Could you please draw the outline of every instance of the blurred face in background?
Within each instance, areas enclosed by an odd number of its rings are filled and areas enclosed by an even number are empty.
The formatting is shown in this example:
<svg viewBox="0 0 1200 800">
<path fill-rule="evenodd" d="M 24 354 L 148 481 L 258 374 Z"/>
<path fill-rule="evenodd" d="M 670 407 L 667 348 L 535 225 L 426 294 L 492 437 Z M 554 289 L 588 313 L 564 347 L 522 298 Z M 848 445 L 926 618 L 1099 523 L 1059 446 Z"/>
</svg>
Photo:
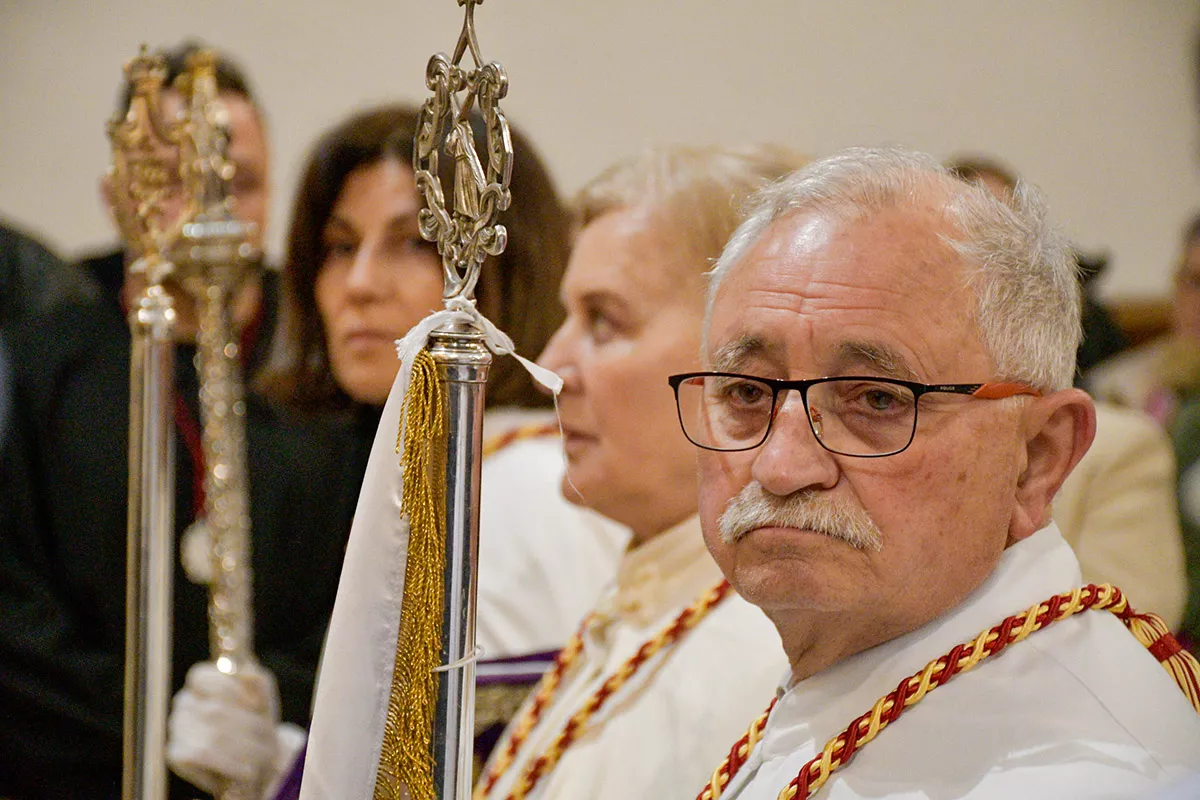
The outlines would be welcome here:
<svg viewBox="0 0 1200 800">
<path fill-rule="evenodd" d="M 587 225 L 576 240 L 560 293 L 568 316 L 543 353 L 539 362 L 560 374 L 565 384 L 559 400 L 568 470 L 562 489 L 567 497 L 632 528 L 637 543 L 652 537 L 696 513 L 696 450 L 680 431 L 669 374 L 696 369 L 703 312 L 702 268 L 644 208 L 612 210 Z"/>
<path fill-rule="evenodd" d="M 269 153 L 262 120 L 254 106 L 241 95 L 226 92 L 219 94 L 225 111 L 230 136 L 227 156 L 236 169 L 228 185 L 231 211 L 238 218 L 255 226 L 252 242 L 260 249 L 268 222 L 269 202 Z"/>
<path fill-rule="evenodd" d="M 323 326 L 332 371 L 339 386 L 357 402 L 381 406 L 386 400 L 399 367 L 394 343 L 425 316 L 442 307 L 443 280 L 441 264 L 435 245 L 421 238 L 416 217 L 421 205 L 411 167 L 388 158 L 356 169 L 348 174 L 322 233 L 324 258 L 316 279 L 315 298 Z"/>
</svg>

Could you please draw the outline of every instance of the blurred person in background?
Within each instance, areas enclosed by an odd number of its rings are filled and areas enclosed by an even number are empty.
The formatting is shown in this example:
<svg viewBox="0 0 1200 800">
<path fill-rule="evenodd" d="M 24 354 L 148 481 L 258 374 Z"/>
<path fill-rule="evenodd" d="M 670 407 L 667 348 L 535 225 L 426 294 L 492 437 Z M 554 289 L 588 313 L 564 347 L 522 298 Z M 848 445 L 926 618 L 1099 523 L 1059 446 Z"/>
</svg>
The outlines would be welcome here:
<svg viewBox="0 0 1200 800">
<path fill-rule="evenodd" d="M 8 340 L 13 392 L 9 434 L 0 455 L 0 707 L 0 795 L 9 798 L 117 798 L 121 791 L 123 690 L 125 648 L 130 336 L 124 310 L 141 290 L 140 276 L 126 276 L 126 266 L 138 255 L 119 249 L 104 257 L 84 260 L 82 268 L 101 288 L 100 297 L 64 303 L 31 317 Z M 335 592 L 355 495 L 333 477 L 343 473 L 339 431 L 331 426 L 292 422 L 250 390 L 245 401 L 256 655 L 278 686 L 279 719 L 303 724 L 307 717 L 320 648 Z M 194 365 L 195 303 L 185 292 L 171 286 L 178 313 L 174 401 L 176 554 L 173 601 L 172 686 L 180 688 L 191 665 L 209 659 L 208 588 L 198 376 Z M 262 234 L 266 221 L 268 156 L 262 115 L 244 76 L 230 60 L 221 57 L 217 72 L 219 96 L 230 116 L 230 153 L 237 170 L 231 184 L 234 213 Z M 271 327 L 273 273 L 260 271 L 234 303 L 245 373 L 250 376 Z M 168 81 L 180 73 L 199 44 L 190 41 L 167 53 Z M 171 798 L 193 798 L 198 790 L 174 778 Z M 132 90 L 126 85 L 118 109 L 126 111 Z M 104 192 L 110 203 L 119 202 L 106 179 Z M 178 103 L 178 94 L 167 90 L 165 104 Z"/>
<path fill-rule="evenodd" d="M 1097 398 L 1144 411 L 1169 428 L 1180 406 L 1200 396 L 1200 267 L 1200 215 L 1196 215 L 1184 228 L 1179 261 L 1174 274 L 1172 304 L 1172 323 L 1170 332 L 1108 360 L 1093 370 L 1088 379 L 1088 388 Z"/>
</svg>

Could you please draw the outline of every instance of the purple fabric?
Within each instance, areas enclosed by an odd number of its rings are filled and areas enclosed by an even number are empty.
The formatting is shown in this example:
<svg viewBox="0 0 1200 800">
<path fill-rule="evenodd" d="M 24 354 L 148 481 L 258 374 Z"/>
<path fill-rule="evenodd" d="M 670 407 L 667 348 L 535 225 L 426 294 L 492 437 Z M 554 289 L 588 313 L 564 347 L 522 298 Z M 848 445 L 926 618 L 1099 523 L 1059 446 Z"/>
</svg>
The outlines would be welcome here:
<svg viewBox="0 0 1200 800">
<path fill-rule="evenodd" d="M 476 682 L 478 686 L 497 684 L 524 684 L 537 682 L 548 669 L 552 667 L 558 653 L 557 649 L 518 656 L 481 660 L 476 665 Z"/>
<path fill-rule="evenodd" d="M 299 752 L 291 769 L 274 796 L 274 800 L 298 800 L 299 798 L 306 750 L 306 746 Z"/>
</svg>

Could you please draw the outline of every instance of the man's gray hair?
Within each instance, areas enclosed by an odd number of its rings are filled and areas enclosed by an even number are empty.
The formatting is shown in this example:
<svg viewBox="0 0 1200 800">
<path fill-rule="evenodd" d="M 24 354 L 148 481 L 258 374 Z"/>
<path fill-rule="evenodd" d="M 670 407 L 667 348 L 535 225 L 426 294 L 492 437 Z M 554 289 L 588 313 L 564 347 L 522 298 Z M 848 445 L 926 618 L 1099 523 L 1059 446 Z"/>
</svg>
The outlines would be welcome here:
<svg viewBox="0 0 1200 800">
<path fill-rule="evenodd" d="M 1062 235 L 1048 222 L 1043 196 L 1033 187 L 1019 182 L 1009 203 L 1001 202 L 984 189 L 956 178 L 931 156 L 904 150 L 854 148 L 810 164 L 757 193 L 751 200 L 747 218 L 734 233 L 710 274 L 705 329 L 720 282 L 777 219 L 801 211 L 829 212 L 855 218 L 925 200 L 935 202 L 954 233 L 941 237 L 965 260 L 968 286 L 977 300 L 972 313 L 984 345 L 999 370 L 994 378 L 1026 382 L 1046 392 L 1071 387 L 1075 374 L 1075 356 L 1081 336 L 1080 292 L 1075 254 Z"/>
</svg>

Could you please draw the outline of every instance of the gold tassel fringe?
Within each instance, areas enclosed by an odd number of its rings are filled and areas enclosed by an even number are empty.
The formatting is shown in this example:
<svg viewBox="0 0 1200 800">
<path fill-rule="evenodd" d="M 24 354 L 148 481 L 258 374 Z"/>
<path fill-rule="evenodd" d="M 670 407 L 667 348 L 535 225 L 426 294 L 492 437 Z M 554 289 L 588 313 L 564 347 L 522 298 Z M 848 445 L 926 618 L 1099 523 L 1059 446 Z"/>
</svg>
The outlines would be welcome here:
<svg viewBox="0 0 1200 800">
<path fill-rule="evenodd" d="M 1142 644 L 1148 648 L 1184 693 L 1195 710 L 1200 714 L 1200 662 L 1177 642 L 1170 632 L 1164 620 L 1154 614 L 1135 614 L 1123 619 L 1127 627 Z"/>
<path fill-rule="evenodd" d="M 435 800 L 431 743 L 434 707 L 437 694 L 437 673 L 441 651 L 445 559 L 444 522 L 445 474 L 441 464 L 432 462 L 446 430 L 445 404 L 433 357 L 423 349 L 415 359 L 402 413 L 403 448 L 401 461 L 403 470 L 402 512 L 407 515 L 410 530 L 400 626 L 384 735 L 373 797 L 377 800 Z"/>
</svg>

